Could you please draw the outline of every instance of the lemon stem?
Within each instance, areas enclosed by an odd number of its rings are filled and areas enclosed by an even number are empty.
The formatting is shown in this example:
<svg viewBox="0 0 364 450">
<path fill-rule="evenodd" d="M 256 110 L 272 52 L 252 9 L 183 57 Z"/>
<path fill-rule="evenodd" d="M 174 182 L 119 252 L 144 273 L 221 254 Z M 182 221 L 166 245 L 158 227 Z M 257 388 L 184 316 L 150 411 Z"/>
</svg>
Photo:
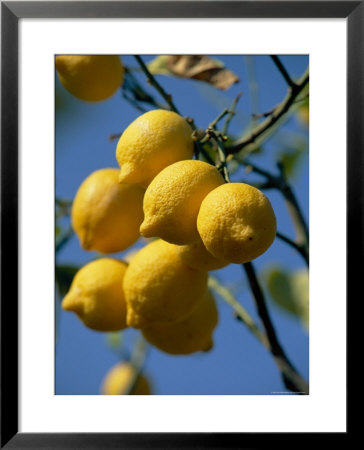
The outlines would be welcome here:
<svg viewBox="0 0 364 450">
<path fill-rule="evenodd" d="M 264 295 L 256 275 L 253 263 L 249 262 L 242 265 L 246 273 L 248 280 L 255 302 L 256 307 L 270 345 L 270 350 L 276 362 L 282 373 L 282 377 L 285 385 L 288 389 L 297 393 L 307 395 L 309 387 L 307 383 L 298 373 L 286 355 L 279 341 L 269 314 Z"/>
<path fill-rule="evenodd" d="M 230 179 L 228 170 L 227 166 L 225 149 L 220 137 L 216 137 L 215 139 L 217 146 L 217 150 L 221 164 L 222 172 L 225 182 L 229 183 Z"/>
</svg>

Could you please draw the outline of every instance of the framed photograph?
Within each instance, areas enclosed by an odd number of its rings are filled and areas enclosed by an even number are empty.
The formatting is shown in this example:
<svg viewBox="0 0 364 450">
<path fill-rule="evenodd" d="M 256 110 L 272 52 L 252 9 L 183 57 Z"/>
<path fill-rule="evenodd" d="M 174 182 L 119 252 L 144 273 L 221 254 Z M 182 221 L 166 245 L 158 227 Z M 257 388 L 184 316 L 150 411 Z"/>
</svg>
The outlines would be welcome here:
<svg viewBox="0 0 364 450">
<path fill-rule="evenodd" d="M 348 438 L 347 305 L 363 267 L 363 186 L 361 181 L 363 136 L 363 2 L 338 1 L 230 2 L 117 1 L 113 2 L 2 2 L 1 235 L 1 448 L 243 448 L 264 447 L 270 439 L 308 439 L 335 433 L 338 438 Z"/>
</svg>

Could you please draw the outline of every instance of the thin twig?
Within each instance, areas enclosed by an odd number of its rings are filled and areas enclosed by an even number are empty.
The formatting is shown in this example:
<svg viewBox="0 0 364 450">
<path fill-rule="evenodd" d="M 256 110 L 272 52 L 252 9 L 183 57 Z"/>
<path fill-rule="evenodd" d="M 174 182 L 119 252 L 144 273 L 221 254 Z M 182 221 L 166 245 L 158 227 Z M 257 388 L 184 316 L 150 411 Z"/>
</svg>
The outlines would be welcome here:
<svg viewBox="0 0 364 450">
<path fill-rule="evenodd" d="M 225 122 L 222 132 L 223 135 L 227 135 L 228 130 L 230 123 L 232 119 L 235 114 L 236 107 L 239 100 L 242 95 L 242 92 L 239 92 L 234 99 L 228 111 L 228 115 Z"/>
<path fill-rule="evenodd" d="M 283 380 L 287 388 L 297 393 L 304 394 L 308 394 L 308 384 L 298 373 L 286 355 L 279 341 L 272 323 L 266 304 L 264 295 L 259 283 L 253 266 L 251 262 L 249 262 L 242 265 L 246 273 L 251 290 L 253 294 L 257 310 L 268 339 L 269 340 L 270 348 L 276 362 L 281 369 L 283 376 Z"/>
<path fill-rule="evenodd" d="M 294 87 L 290 88 L 289 92 L 283 101 L 277 106 L 272 114 L 268 118 L 258 125 L 247 135 L 236 141 L 233 145 L 226 147 L 227 154 L 233 154 L 238 152 L 250 144 L 254 143 L 257 139 L 261 137 L 273 127 L 273 126 L 290 108 L 309 81 L 309 73 L 307 69 L 301 78 Z"/>
<path fill-rule="evenodd" d="M 140 112 L 144 113 L 147 112 L 147 109 L 143 108 L 136 100 L 132 98 L 125 92 L 122 93 L 123 98 L 127 101 L 135 108 Z"/>
<path fill-rule="evenodd" d="M 140 56 L 138 55 L 134 55 L 144 73 L 147 77 L 147 78 L 150 83 L 160 94 L 168 104 L 171 110 L 179 114 L 180 114 L 177 108 L 173 102 L 172 99 L 171 95 L 167 94 L 163 88 L 156 80 L 154 76 L 152 75 Z"/>
<path fill-rule="evenodd" d="M 60 235 L 56 241 L 55 250 L 56 254 L 63 248 L 73 235 L 74 233 L 72 227 L 69 227 L 65 232 Z"/>
<path fill-rule="evenodd" d="M 209 128 L 216 129 L 216 127 L 219 121 L 227 115 L 229 114 L 229 110 L 225 108 L 209 125 Z"/>
<path fill-rule="evenodd" d="M 217 149 L 219 157 L 221 164 L 222 175 L 223 175 L 225 182 L 229 183 L 230 181 L 229 173 L 227 167 L 226 155 L 223 143 L 222 142 L 220 137 L 215 137 L 215 141 L 217 145 Z"/>
<path fill-rule="evenodd" d="M 296 86 L 295 82 L 293 81 L 282 63 L 278 57 L 279 56 L 274 55 L 270 55 L 271 58 L 275 64 L 281 74 L 289 86 L 292 87 Z"/>
<path fill-rule="evenodd" d="M 270 350 L 269 342 L 266 336 L 259 328 L 252 318 L 246 310 L 236 299 L 226 287 L 220 284 L 218 280 L 214 277 L 210 276 L 208 280 L 208 286 L 213 290 L 233 308 L 238 318 L 246 325 L 249 330 L 264 346 L 266 348 Z"/>
<path fill-rule="evenodd" d="M 134 350 L 131 356 L 130 363 L 134 367 L 134 372 L 129 384 L 127 388 L 124 393 L 126 395 L 130 395 L 134 389 L 137 383 L 144 366 L 149 346 L 146 341 L 143 337 L 139 337 L 135 345 Z"/>
<path fill-rule="evenodd" d="M 309 266 L 309 261 L 308 256 L 306 252 L 305 247 L 301 245 L 279 232 L 277 232 L 276 235 L 277 237 L 289 245 L 297 251 L 303 258 L 308 266 Z"/>
<path fill-rule="evenodd" d="M 254 116 L 259 110 L 259 85 L 257 81 L 255 66 L 255 61 L 254 56 L 250 55 L 246 55 L 245 60 L 247 75 L 249 89 L 250 103 L 250 108 L 251 114 L 254 123 Z"/>
<path fill-rule="evenodd" d="M 128 101 L 137 109 L 141 112 L 146 112 L 147 110 L 140 105 L 140 102 L 149 104 L 159 109 L 168 109 L 168 105 L 164 105 L 158 102 L 151 94 L 147 92 L 144 88 L 138 81 L 132 73 L 129 68 L 125 67 L 125 79 L 123 84 L 121 88 L 122 96 Z"/>
<path fill-rule="evenodd" d="M 299 242 L 305 245 L 308 255 L 309 237 L 309 230 L 302 212 L 295 195 L 289 183 L 288 183 L 284 173 L 284 168 L 282 163 L 278 161 L 277 166 L 280 173 L 279 181 L 282 186 L 281 189 L 287 203 L 287 206 L 290 212 L 292 218 L 295 224 Z"/>
</svg>

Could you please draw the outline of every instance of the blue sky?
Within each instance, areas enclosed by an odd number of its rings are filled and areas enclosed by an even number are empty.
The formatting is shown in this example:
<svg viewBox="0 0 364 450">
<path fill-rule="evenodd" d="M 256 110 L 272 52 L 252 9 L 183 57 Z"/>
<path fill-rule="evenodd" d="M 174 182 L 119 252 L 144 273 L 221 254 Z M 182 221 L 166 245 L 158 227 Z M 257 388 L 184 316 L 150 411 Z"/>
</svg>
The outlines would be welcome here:
<svg viewBox="0 0 364 450">
<path fill-rule="evenodd" d="M 212 351 L 185 356 L 170 356 L 150 347 L 145 364 L 145 373 L 152 383 L 153 393 L 160 395 L 207 394 L 253 394 L 262 395 L 286 391 L 272 357 L 243 324 L 234 318 L 231 307 L 216 297 L 219 310 L 219 324 L 214 334 L 214 347 Z M 83 180 L 94 170 L 107 167 L 117 167 L 115 156 L 116 141 L 110 142 L 108 136 L 123 131 L 140 113 L 117 93 L 107 101 L 96 103 L 87 103 L 74 98 L 63 89 L 56 78 L 56 90 L 62 94 L 64 108 L 56 114 L 56 193 L 58 197 L 72 199 Z M 287 93 L 287 85 L 268 55 L 250 56 L 215 56 L 239 76 L 240 82 L 226 91 L 219 91 L 205 83 L 192 80 L 183 80 L 161 75 L 157 79 L 170 94 L 182 115 L 192 116 L 199 127 L 206 127 L 232 100 L 239 91 L 243 93 L 230 128 L 231 135 L 240 136 L 249 125 L 252 112 L 267 112 L 278 104 Z M 87 329 L 73 314 L 61 311 L 59 317 L 56 357 L 56 394 L 99 394 L 101 381 L 111 366 L 118 362 L 118 357 L 108 346 L 105 334 Z M 308 380 L 309 362 L 309 340 L 307 331 L 296 317 L 288 314 L 269 301 L 269 310 L 279 338 L 287 354 L 300 373 Z M 275 164 L 278 152 L 297 143 L 308 146 L 308 130 L 293 115 L 276 134 L 271 136 L 260 153 L 251 157 L 252 161 L 268 170 L 276 172 Z M 279 265 L 290 271 L 304 269 L 303 259 L 291 248 L 277 238 L 271 248 L 254 262 L 258 275 L 272 265 Z M 235 295 L 259 324 L 259 321 L 243 270 L 238 264 L 211 273 L 233 291 Z M 308 223 L 308 152 L 306 152 L 291 183 Z M 75 236 L 58 252 L 57 263 L 81 266 L 98 255 L 82 250 Z M 278 231 L 294 238 L 294 228 L 280 193 L 270 190 L 265 192 L 272 203 L 277 217 Z M 308 66 L 308 56 L 293 55 L 280 58 L 291 76 L 298 78 Z M 261 179 L 240 170 L 232 175 L 232 181 L 256 181 Z M 139 333 L 131 328 L 123 333 L 126 346 L 130 349 Z M 259 111 L 252 111 L 251 82 L 256 80 Z M 126 66 L 136 67 L 137 63 L 132 56 L 122 56 Z M 144 75 L 138 74 L 138 78 L 157 99 L 158 94 L 145 84 Z M 152 56 L 144 56 L 145 61 L 151 60 Z M 126 252 L 112 256 L 122 257 Z M 136 246 L 145 244 L 141 239 Z M 262 283 L 268 298 L 267 288 Z M 255 74 L 251 80 L 252 70 Z"/>
</svg>

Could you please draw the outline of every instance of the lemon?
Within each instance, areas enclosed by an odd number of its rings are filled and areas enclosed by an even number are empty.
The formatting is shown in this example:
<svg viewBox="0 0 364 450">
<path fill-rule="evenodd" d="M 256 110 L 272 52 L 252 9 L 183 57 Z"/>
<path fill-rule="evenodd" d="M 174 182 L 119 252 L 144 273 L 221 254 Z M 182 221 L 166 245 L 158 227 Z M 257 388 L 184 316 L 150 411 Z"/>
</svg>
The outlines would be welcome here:
<svg viewBox="0 0 364 450">
<path fill-rule="evenodd" d="M 207 290 L 202 299 L 188 317 L 179 322 L 171 324 L 158 324 L 142 329 L 142 333 L 147 340 L 154 346 L 167 353 L 175 355 L 185 355 L 200 351 L 209 351 L 213 346 L 212 333 L 218 322 L 218 313 L 214 299 L 211 293 Z"/>
<path fill-rule="evenodd" d="M 137 255 L 132 258 L 125 275 L 123 284 L 126 302 L 128 307 L 127 312 L 127 324 L 136 328 L 144 327 L 152 323 L 169 323 L 181 320 L 190 314 L 202 297 L 207 285 L 207 273 L 195 270 L 188 267 L 181 261 L 175 250 L 175 246 L 162 240 L 157 240 L 152 242 L 139 251 Z"/>
<path fill-rule="evenodd" d="M 176 251 L 178 255 L 185 264 L 190 267 L 197 270 L 208 271 L 220 269 L 227 266 L 230 263 L 221 259 L 216 258 L 209 252 L 208 252 L 201 239 L 197 241 L 192 243 L 192 244 L 176 246 Z"/>
<path fill-rule="evenodd" d="M 122 84 L 124 79 L 124 68 L 118 55 L 61 55 L 56 56 L 55 63 L 59 79 L 64 88 L 76 97 L 83 100 L 93 102 L 101 101 L 111 97 Z"/>
<path fill-rule="evenodd" d="M 102 258 L 91 262 L 81 268 L 76 274 L 73 280 L 69 291 L 62 301 L 62 309 L 76 313 L 80 320 L 88 327 L 94 330 L 101 331 L 116 331 L 126 328 L 126 304 L 122 285 L 127 266 L 127 264 L 122 261 L 109 258 Z"/>
<path fill-rule="evenodd" d="M 103 380 L 101 389 L 101 393 L 105 395 L 122 395 L 127 393 L 133 383 L 135 375 L 135 370 L 130 363 L 125 362 L 123 363 L 119 363 L 112 367 Z M 150 386 L 147 380 L 143 375 L 139 374 L 129 395 L 150 395 Z"/>
<path fill-rule="evenodd" d="M 146 190 L 143 203 L 144 221 L 140 228 L 141 234 L 145 237 L 157 236 L 168 242 L 181 245 L 190 243 L 199 239 L 196 222 L 201 202 L 210 191 L 224 183 L 222 176 L 214 166 L 198 160 L 183 160 L 170 165 L 162 170 L 153 180 Z"/>
<path fill-rule="evenodd" d="M 113 253 L 121 251 L 129 247 L 140 237 L 139 228 L 143 220 L 143 209 L 142 205 L 144 192 L 140 186 L 135 185 L 119 184 L 118 179 L 119 170 L 112 169 L 102 169 L 94 172 L 84 180 L 77 193 L 73 203 L 71 216 L 73 228 L 80 240 L 81 246 L 86 250 L 94 250 L 104 253 Z"/>
<path fill-rule="evenodd" d="M 121 167 L 120 178 L 120 182 L 140 184 L 146 188 L 153 178 L 165 167 L 177 161 L 191 158 L 193 153 L 194 144 L 191 136 L 192 130 L 186 121 L 179 115 L 174 112 L 163 110 L 152 110 L 140 116 L 128 126 L 120 138 L 116 150 L 116 159 Z"/>
<path fill-rule="evenodd" d="M 242 183 L 228 183 L 218 187 L 209 193 L 202 202 L 197 221 L 198 231 L 207 250 L 217 258 L 234 263 L 243 263 L 253 260 L 265 252 L 274 241 L 276 233 L 276 218 L 272 207 L 267 197 L 259 190 L 252 186 Z"/>
</svg>

